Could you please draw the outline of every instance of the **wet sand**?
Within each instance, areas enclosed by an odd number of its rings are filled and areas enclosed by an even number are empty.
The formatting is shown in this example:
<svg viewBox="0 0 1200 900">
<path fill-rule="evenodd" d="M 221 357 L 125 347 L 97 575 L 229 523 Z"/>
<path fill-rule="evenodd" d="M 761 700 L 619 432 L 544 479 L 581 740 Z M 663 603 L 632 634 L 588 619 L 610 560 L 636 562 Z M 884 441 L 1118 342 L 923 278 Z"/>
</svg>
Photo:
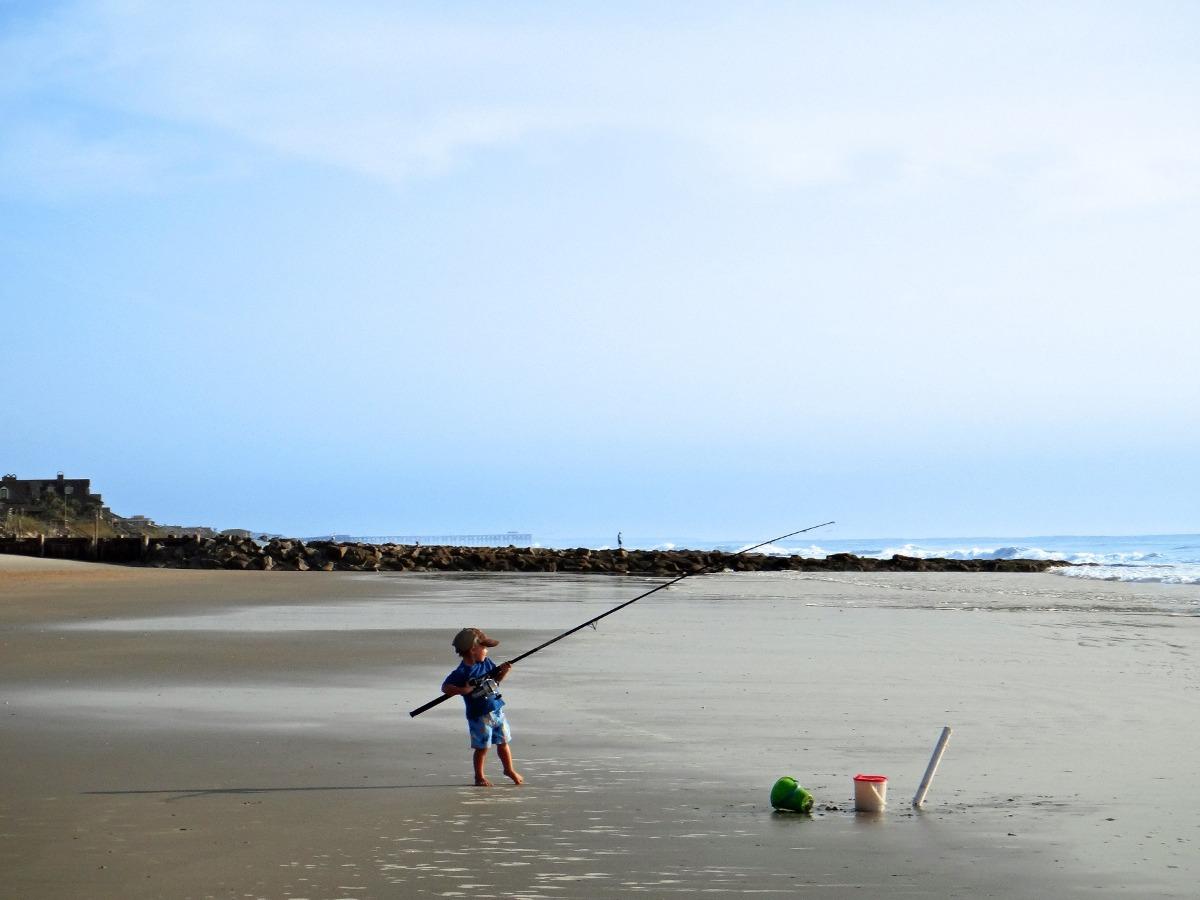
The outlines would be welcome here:
<svg viewBox="0 0 1200 900">
<path fill-rule="evenodd" d="M 455 662 L 447 642 L 460 625 L 480 625 L 503 641 L 493 655 L 499 662 L 645 589 L 655 581 L 603 577 L 370 575 L 147 570 L 0 557 L 0 876 L 6 897 L 559 897 L 816 892 L 823 896 L 1195 896 L 1200 821 L 1192 795 L 1200 775 L 1200 631 L 1195 588 L 1091 582 L 1051 575 L 837 574 L 814 576 L 707 576 L 686 581 L 522 662 L 505 686 L 523 787 L 503 783 L 493 756 L 491 791 L 473 788 L 459 701 L 410 719 Z M 814 817 L 773 813 L 765 802 L 772 782 L 793 774 L 818 797 Z M 861 770 L 889 775 L 889 811 L 877 817 L 851 811 L 851 776 Z M 908 807 L 943 724 L 956 730 L 923 812 Z"/>
</svg>

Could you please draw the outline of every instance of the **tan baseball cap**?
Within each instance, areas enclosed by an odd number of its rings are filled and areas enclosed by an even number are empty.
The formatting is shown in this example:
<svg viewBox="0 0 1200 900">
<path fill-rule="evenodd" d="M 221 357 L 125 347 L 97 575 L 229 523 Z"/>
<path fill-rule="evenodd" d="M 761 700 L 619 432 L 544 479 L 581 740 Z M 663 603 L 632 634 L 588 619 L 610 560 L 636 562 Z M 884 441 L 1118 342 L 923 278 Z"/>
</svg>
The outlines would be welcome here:
<svg viewBox="0 0 1200 900">
<path fill-rule="evenodd" d="M 496 647 L 500 642 L 487 636 L 480 628 L 464 628 L 457 633 L 452 642 L 455 651 L 461 655 L 467 652 L 477 644 L 487 647 Z"/>
</svg>

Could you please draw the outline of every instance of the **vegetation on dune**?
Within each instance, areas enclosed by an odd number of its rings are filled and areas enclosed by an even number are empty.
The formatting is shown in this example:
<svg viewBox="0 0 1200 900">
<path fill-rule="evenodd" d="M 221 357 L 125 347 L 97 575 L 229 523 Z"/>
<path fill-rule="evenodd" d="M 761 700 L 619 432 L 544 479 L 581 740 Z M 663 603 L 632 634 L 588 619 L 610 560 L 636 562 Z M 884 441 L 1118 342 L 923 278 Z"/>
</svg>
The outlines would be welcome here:
<svg viewBox="0 0 1200 900">
<path fill-rule="evenodd" d="M 70 537 L 96 537 L 105 538 L 142 535 L 156 537 L 165 535 L 166 531 L 160 526 L 128 520 L 111 512 L 99 504 L 72 498 L 65 498 L 49 493 L 38 501 L 18 507 L 9 507 L 0 523 L 0 534 L 12 537 L 25 537 L 39 535 Z"/>
</svg>

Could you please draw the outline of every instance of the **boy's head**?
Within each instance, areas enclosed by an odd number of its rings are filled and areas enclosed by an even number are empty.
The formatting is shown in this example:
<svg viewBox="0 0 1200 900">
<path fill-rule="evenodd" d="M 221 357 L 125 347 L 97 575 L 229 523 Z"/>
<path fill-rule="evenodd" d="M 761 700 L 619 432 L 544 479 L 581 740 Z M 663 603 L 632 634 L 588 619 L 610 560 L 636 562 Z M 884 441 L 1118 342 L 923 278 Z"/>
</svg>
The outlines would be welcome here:
<svg viewBox="0 0 1200 900">
<path fill-rule="evenodd" d="M 478 646 L 484 648 L 496 647 L 499 642 L 487 636 L 480 628 L 464 628 L 457 633 L 451 643 L 458 654 L 465 658 L 472 654 L 473 649 Z"/>
</svg>

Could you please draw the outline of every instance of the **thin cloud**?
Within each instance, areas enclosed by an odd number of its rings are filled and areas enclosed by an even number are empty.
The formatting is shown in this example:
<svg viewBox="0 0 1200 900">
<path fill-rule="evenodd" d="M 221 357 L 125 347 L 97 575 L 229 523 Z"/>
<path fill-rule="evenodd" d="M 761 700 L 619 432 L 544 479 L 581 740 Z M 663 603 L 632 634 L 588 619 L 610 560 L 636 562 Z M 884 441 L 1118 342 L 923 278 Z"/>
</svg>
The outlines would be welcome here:
<svg viewBox="0 0 1200 900">
<path fill-rule="evenodd" d="M 195 170 L 197 153 L 223 157 L 256 147 L 267 162 L 280 157 L 311 161 L 398 186 L 414 178 L 443 177 L 501 147 L 531 153 L 601 137 L 690 146 L 689 164 L 699 178 L 719 177 L 768 191 L 831 186 L 916 193 L 965 178 L 1005 186 L 1042 211 L 1072 213 L 1192 200 L 1200 193 L 1200 102 L 1185 80 L 1171 80 L 1172 58 L 1145 58 L 1149 74 L 1130 68 L 1102 71 L 1105 47 L 1066 47 L 1061 60 L 1044 56 L 1064 22 L 1008 23 L 1003 42 L 985 31 L 996 22 L 933 13 L 881 23 L 764 7 L 754 23 L 690 19 L 683 25 L 622 21 L 618 14 L 585 24 L 481 24 L 396 10 L 297 5 L 283 18 L 277 6 L 211 3 L 186 7 L 131 3 L 75 4 L 4 42 L 9 68 L 1 92 L 11 126 L 1 135 L 4 172 L 42 189 L 72 190 L 102 183 L 133 188 Z M 1111 40 L 1128 22 L 1102 22 L 1099 40 Z M 46 121 L 46 106 L 76 122 Z M 187 141 L 167 138 L 182 129 Z"/>
</svg>

